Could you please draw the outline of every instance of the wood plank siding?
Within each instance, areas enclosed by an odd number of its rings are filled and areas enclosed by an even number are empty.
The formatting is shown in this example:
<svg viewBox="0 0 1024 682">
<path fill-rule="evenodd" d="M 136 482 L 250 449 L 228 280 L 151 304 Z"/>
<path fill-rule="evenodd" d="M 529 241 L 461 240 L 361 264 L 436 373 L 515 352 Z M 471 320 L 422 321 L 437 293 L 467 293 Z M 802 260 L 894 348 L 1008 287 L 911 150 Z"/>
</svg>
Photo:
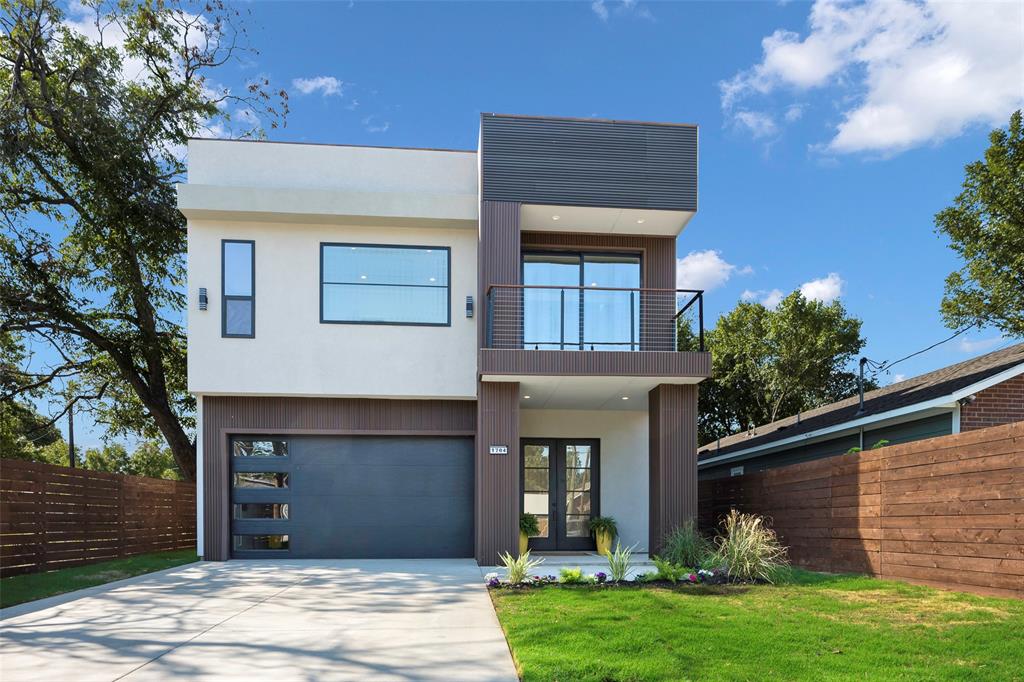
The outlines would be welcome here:
<svg viewBox="0 0 1024 682">
<path fill-rule="evenodd" d="M 792 563 L 814 570 L 867 573 L 879 577 L 989 595 L 1024 597 L 1024 421 L 1011 424 L 811 461 L 742 476 L 703 481 L 699 484 L 701 524 L 710 530 L 730 508 L 769 516 L 783 543 L 789 547 Z"/>
<path fill-rule="evenodd" d="M 219 396 L 203 396 L 204 558 L 210 560 L 226 560 L 230 554 L 229 476 L 230 468 L 228 441 L 233 434 L 304 435 L 440 435 L 473 436 L 476 432 L 476 401 L 442 400 L 408 400 Z"/>
<path fill-rule="evenodd" d="M 507 552 L 517 555 L 520 507 L 519 384 L 514 382 L 500 383 L 482 382 L 477 402 L 479 431 L 476 441 L 475 507 L 476 511 L 476 560 L 482 565 L 495 565 L 499 563 L 499 554 Z M 509 448 L 507 454 L 493 456 L 488 450 L 493 444 Z"/>
<path fill-rule="evenodd" d="M 697 517 L 697 469 L 696 465 L 697 435 L 697 401 L 698 387 L 694 385 L 672 385 L 662 384 L 649 392 L 649 552 L 658 552 L 665 535 L 682 522 Z"/>
<path fill-rule="evenodd" d="M 0 463 L 0 577 L 53 570 L 146 553 L 196 548 L 196 518 L 195 483 L 122 475 L 4 458 Z"/>
</svg>

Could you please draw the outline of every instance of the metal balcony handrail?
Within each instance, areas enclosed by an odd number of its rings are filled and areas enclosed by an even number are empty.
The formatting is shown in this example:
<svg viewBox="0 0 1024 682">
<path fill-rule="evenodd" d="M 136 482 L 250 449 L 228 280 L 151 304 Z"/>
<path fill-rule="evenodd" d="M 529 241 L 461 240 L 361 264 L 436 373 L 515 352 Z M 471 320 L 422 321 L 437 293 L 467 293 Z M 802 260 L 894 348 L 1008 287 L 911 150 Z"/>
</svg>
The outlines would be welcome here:
<svg viewBox="0 0 1024 682">
<path fill-rule="evenodd" d="M 525 348 L 531 345 L 559 345 L 563 350 L 568 346 L 584 350 L 589 344 L 591 351 L 597 346 L 628 346 L 634 351 L 638 345 L 641 350 L 649 349 L 642 336 L 652 333 L 641 330 L 639 340 L 635 326 L 636 302 L 634 294 L 640 295 L 641 311 L 645 307 L 651 307 L 650 296 L 672 294 L 673 308 L 678 306 L 680 295 L 690 295 L 689 299 L 672 314 L 653 312 L 648 312 L 647 318 L 641 320 L 641 327 L 646 328 L 658 322 L 657 318 L 671 323 L 672 350 L 676 350 L 676 334 L 678 319 L 696 304 L 698 311 L 699 349 L 702 353 L 705 349 L 703 314 L 703 290 L 674 288 L 617 287 L 572 285 L 500 284 L 490 284 L 485 288 L 486 314 L 486 347 L 495 348 L 495 292 L 506 290 L 523 292 L 527 290 L 548 290 L 561 292 L 562 301 L 560 312 L 561 337 L 559 341 L 529 341 L 523 338 L 523 328 L 525 303 L 521 292 L 518 299 L 513 301 L 515 307 L 512 323 L 513 329 L 504 329 L 504 333 L 515 335 L 518 347 Z M 584 339 L 584 322 L 582 311 L 579 317 L 579 341 L 565 341 L 565 295 L 567 291 L 580 292 L 581 305 L 586 292 L 630 292 L 630 341 L 598 341 Z M 505 326 L 511 324 L 505 319 Z"/>
</svg>

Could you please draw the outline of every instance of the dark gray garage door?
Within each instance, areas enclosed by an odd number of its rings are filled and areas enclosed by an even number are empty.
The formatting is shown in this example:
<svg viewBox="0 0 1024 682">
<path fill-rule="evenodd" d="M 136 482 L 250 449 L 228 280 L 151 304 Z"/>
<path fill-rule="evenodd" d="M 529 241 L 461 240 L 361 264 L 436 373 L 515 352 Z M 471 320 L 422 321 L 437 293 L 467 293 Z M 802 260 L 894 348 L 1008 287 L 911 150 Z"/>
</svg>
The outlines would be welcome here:
<svg viewBox="0 0 1024 682">
<path fill-rule="evenodd" d="M 237 558 L 269 557 L 314 558 L 413 558 L 468 557 L 473 555 L 473 450 L 471 438 L 334 436 L 324 437 L 244 436 L 232 440 L 232 555 Z"/>
</svg>

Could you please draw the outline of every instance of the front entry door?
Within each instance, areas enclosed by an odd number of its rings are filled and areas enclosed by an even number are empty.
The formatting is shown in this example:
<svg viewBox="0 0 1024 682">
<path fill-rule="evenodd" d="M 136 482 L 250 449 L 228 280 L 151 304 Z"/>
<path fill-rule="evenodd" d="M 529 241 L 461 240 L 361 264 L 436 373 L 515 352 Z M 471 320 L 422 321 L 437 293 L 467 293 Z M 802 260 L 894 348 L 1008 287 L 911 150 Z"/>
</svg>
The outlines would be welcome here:
<svg viewBox="0 0 1024 682">
<path fill-rule="evenodd" d="M 532 550 L 592 550 L 596 547 L 589 528 L 590 517 L 599 515 L 599 441 L 595 439 L 523 439 L 522 444 L 522 509 L 539 517 L 540 533 L 530 539 L 529 545 Z"/>
</svg>

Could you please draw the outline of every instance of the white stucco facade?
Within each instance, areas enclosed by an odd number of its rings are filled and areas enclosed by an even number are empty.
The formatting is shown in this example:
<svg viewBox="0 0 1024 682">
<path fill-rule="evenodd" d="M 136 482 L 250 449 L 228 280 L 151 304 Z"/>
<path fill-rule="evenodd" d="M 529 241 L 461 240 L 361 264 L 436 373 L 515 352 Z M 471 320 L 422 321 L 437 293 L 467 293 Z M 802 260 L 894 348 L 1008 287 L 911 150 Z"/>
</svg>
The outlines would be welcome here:
<svg viewBox="0 0 1024 682">
<path fill-rule="evenodd" d="M 644 411 L 574 410 L 538 410 L 522 409 L 520 413 L 520 438 L 600 438 L 600 515 L 613 517 L 616 521 L 622 546 L 635 546 L 635 551 L 644 552 L 648 549 L 649 512 L 648 413 Z"/>
<path fill-rule="evenodd" d="M 179 207 L 188 219 L 188 389 L 195 394 L 400 398 L 476 398 L 476 320 L 465 317 L 465 299 L 477 293 L 477 154 L 469 152 L 192 139 L 189 144 L 189 184 L 179 186 Z M 320 323 L 320 244 L 328 242 L 446 247 L 450 249 L 450 327 Z M 221 338 L 221 240 L 253 240 L 255 252 L 255 338 Z M 208 310 L 199 310 L 199 288 L 208 290 Z"/>
<path fill-rule="evenodd" d="M 476 395 L 476 320 L 465 318 L 465 297 L 477 294 L 476 233 L 468 230 L 371 227 L 255 222 L 190 221 L 188 231 L 189 303 L 188 312 L 188 389 L 195 394 L 266 395 L 328 397 L 429 398 L 473 399 Z M 451 326 L 333 324 L 320 322 L 320 244 L 326 242 L 433 246 L 451 248 Z M 255 338 L 221 338 L 221 242 L 224 238 L 255 241 Z M 208 289 L 209 310 L 198 310 L 199 287 Z"/>
</svg>

